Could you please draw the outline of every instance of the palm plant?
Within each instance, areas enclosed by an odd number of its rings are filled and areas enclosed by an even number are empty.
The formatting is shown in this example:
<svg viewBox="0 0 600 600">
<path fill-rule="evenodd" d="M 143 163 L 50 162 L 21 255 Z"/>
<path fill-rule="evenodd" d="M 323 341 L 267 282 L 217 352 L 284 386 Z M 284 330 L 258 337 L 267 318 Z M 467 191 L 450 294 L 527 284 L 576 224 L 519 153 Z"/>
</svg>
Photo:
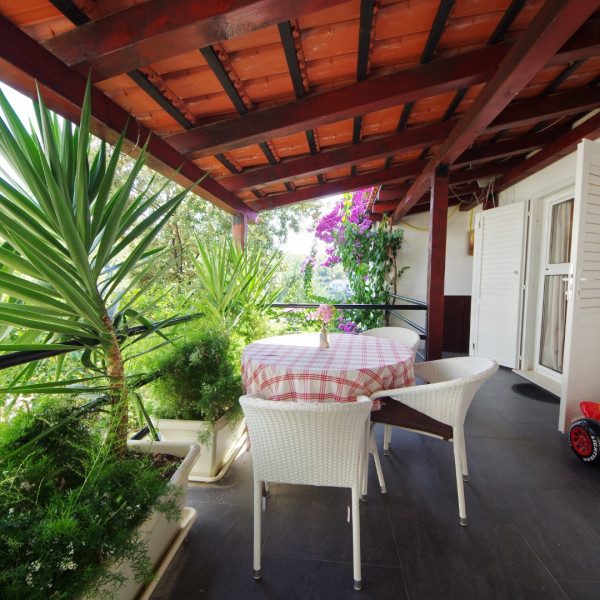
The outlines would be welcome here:
<svg viewBox="0 0 600 600">
<path fill-rule="evenodd" d="M 128 396 L 123 350 L 132 340 L 127 338 L 127 329 L 136 324 L 148 324 L 142 311 L 136 310 L 135 301 L 143 294 L 138 284 L 147 274 L 160 250 L 150 248 L 151 242 L 185 197 L 187 190 L 163 201 L 160 193 L 134 192 L 134 182 L 147 157 L 144 147 L 125 181 L 115 192 L 112 188 L 124 134 L 120 137 L 108 161 L 104 142 L 93 157 L 90 144 L 91 85 L 88 81 L 79 128 L 57 118 L 45 107 L 41 94 L 36 109 L 37 128 L 26 129 L 0 91 L 0 107 L 4 115 L 0 122 L 0 153 L 15 174 L 4 173 L 0 180 L 0 323 L 4 328 L 0 335 L 0 351 L 68 349 L 82 349 L 82 363 L 97 373 L 93 383 L 83 379 L 13 387 L 13 392 L 80 392 L 83 384 L 107 395 L 111 406 L 110 442 L 118 453 L 125 451 L 127 430 Z"/>
<path fill-rule="evenodd" d="M 262 316 L 266 313 L 281 292 L 281 287 L 273 285 L 273 277 L 281 261 L 280 257 L 275 253 L 264 261 L 260 249 L 256 250 L 243 249 L 235 242 L 231 240 L 208 244 L 196 238 L 198 256 L 192 259 L 200 285 L 191 295 L 193 303 L 214 325 L 232 328 L 246 315 L 252 311 L 255 315 Z"/>
</svg>

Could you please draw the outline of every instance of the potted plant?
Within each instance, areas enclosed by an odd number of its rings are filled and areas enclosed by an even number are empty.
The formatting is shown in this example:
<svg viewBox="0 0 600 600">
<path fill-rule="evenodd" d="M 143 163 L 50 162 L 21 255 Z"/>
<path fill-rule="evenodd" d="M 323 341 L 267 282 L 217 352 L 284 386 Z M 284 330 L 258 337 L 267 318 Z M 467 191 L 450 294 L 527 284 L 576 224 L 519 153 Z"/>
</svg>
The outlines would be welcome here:
<svg viewBox="0 0 600 600">
<path fill-rule="evenodd" d="M 185 197 L 186 190 L 164 201 L 159 193 L 149 194 L 135 190 L 134 182 L 146 159 L 143 149 L 121 186 L 113 190 L 123 134 L 108 161 L 104 142 L 93 154 L 90 135 L 91 85 L 88 81 L 79 128 L 62 121 L 46 110 L 41 96 L 36 111 L 38 129 L 24 127 L 1 93 L 0 104 L 4 117 L 0 122 L 0 153 L 15 175 L 0 177 L 0 341 L 0 351 L 78 351 L 85 374 L 75 378 L 61 372 L 59 360 L 55 376 L 45 381 L 26 381 L 34 373 L 30 366 L 18 373 L 13 382 L 2 390 L 13 395 L 2 407 L 9 411 L 22 396 L 50 393 L 69 394 L 74 410 L 55 426 L 59 428 L 93 410 L 101 408 L 107 416 L 102 436 L 105 449 L 101 455 L 107 457 L 97 463 L 99 475 L 112 460 L 128 460 L 127 440 L 131 405 L 139 400 L 131 392 L 125 369 L 125 360 L 135 342 L 167 324 L 168 320 L 151 326 L 143 311 L 136 308 L 136 301 L 148 286 L 161 274 L 152 272 L 153 261 L 162 251 L 151 246 L 152 241 Z M 71 549 L 54 546 L 56 558 L 68 564 Z M 108 542 L 113 534 L 101 528 L 97 532 L 98 539 Z M 0 454 L 0 472 L 11 454 Z M 130 336 L 131 328 L 138 325 L 144 326 L 136 336 Z M 137 554 L 143 557 L 146 542 L 137 545 Z M 57 448 L 50 443 L 45 451 L 51 455 Z M 62 598 L 78 597 L 67 589 Z M 39 435 L 44 438 L 54 431 L 52 427 Z M 170 535 L 164 535 L 164 542 L 170 543 Z M 55 597 L 45 589 L 46 597 Z M 107 483 L 107 494 L 113 488 Z"/>
<path fill-rule="evenodd" d="M 122 457 L 112 452 L 98 428 L 93 426 L 89 411 L 86 418 L 72 418 L 76 409 L 63 397 L 37 399 L 35 403 L 23 402 L 10 419 L 0 423 L 0 455 L 2 459 L 0 494 L 0 537 L 3 541 L 0 597 L 31 600 L 49 598 L 109 597 L 114 593 L 122 600 L 135 598 L 142 587 L 150 582 L 155 569 L 164 552 L 164 548 L 150 541 L 149 531 L 154 539 L 176 540 L 182 525 L 182 510 L 189 470 L 200 447 L 189 453 L 189 445 L 183 444 L 161 448 L 161 463 L 152 465 L 148 445 Z M 184 516 L 184 527 L 195 515 L 188 511 Z"/>
<path fill-rule="evenodd" d="M 241 384 L 241 347 L 265 330 L 267 313 L 282 289 L 271 282 L 280 261 L 276 253 L 265 259 L 260 251 L 242 249 L 232 240 L 208 243 L 196 238 L 198 254 L 191 256 L 198 279 L 192 282 L 187 304 L 203 316 L 201 325 L 187 329 L 182 339 L 163 345 L 162 349 L 145 359 L 144 369 L 150 372 L 148 408 L 158 420 L 156 425 L 162 439 L 166 441 L 200 441 L 202 448 L 201 456 L 190 474 L 190 480 L 203 482 L 218 481 L 225 473 L 245 441 L 245 427 L 238 401 L 243 392 Z"/>
<path fill-rule="evenodd" d="M 202 448 L 200 457 L 190 472 L 189 480 L 206 482 L 221 479 L 245 440 L 245 430 L 238 398 L 243 394 L 239 369 L 240 358 L 230 334 L 220 327 L 201 325 L 188 329 L 182 338 L 174 340 L 146 358 L 146 366 L 157 378 L 148 385 L 146 404 L 150 413 L 157 418 L 156 426 L 162 441 L 199 441 Z"/>
</svg>

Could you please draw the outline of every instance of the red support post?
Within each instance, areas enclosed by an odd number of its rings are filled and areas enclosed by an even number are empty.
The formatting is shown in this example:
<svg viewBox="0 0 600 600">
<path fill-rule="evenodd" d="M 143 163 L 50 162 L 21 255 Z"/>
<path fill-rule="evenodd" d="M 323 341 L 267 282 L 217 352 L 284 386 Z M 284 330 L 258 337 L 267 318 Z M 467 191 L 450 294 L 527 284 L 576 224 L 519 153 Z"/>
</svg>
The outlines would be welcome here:
<svg viewBox="0 0 600 600">
<path fill-rule="evenodd" d="M 232 215 L 232 237 L 243 250 L 246 244 L 247 232 L 247 217 L 241 213 L 237 213 Z"/>
<path fill-rule="evenodd" d="M 443 326 L 444 314 L 444 293 L 447 223 L 449 179 L 449 163 L 440 163 L 435 169 L 431 179 L 431 195 L 429 256 L 427 300 L 428 305 L 426 355 L 427 360 L 435 360 L 442 357 Z"/>
</svg>

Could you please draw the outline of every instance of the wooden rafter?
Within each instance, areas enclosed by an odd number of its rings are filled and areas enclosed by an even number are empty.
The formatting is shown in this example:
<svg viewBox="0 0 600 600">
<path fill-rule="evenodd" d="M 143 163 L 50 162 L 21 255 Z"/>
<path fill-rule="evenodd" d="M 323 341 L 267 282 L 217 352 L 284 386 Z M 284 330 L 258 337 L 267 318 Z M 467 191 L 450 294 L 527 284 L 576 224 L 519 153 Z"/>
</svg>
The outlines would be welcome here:
<svg viewBox="0 0 600 600">
<path fill-rule="evenodd" d="M 459 156 L 454 163 L 454 166 L 477 165 L 482 163 L 528 152 L 542 147 L 554 140 L 557 134 L 555 130 L 551 129 L 543 132 L 526 135 L 494 143 L 480 144 L 472 147 L 468 149 Z"/>
<path fill-rule="evenodd" d="M 226 151 L 327 124 L 367 112 L 372 112 L 407 102 L 454 90 L 458 88 L 487 81 L 495 72 L 500 61 L 509 49 L 511 45 L 503 44 L 443 59 L 393 74 L 376 77 L 344 87 L 302 98 L 295 101 L 256 111 L 246 115 L 214 123 L 189 131 L 178 133 L 168 137 L 168 141 L 183 154 L 200 157 Z"/>
<path fill-rule="evenodd" d="M 247 95 L 241 96 L 240 91 L 242 87 L 238 77 L 232 71 L 227 59 L 222 60 L 226 54 L 224 49 L 219 45 L 217 51 L 211 46 L 207 46 L 199 49 L 208 65 L 216 77 L 235 108 L 239 114 L 245 114 L 252 105 Z M 234 80 L 238 84 L 234 85 Z"/>
<path fill-rule="evenodd" d="M 231 191 L 236 192 L 267 184 L 272 184 L 299 177 L 314 175 L 327 169 L 340 168 L 354 164 L 387 156 L 391 152 L 406 152 L 422 147 L 428 143 L 439 143 L 444 140 L 451 130 L 454 123 L 435 124 L 409 130 L 398 134 L 366 140 L 359 144 L 323 152 L 316 156 L 311 156 L 285 161 L 276 166 L 262 167 L 219 180 L 222 185 Z"/>
<path fill-rule="evenodd" d="M 231 191 L 235 192 L 278 183 L 294 178 L 310 176 L 326 170 L 342 168 L 361 162 L 366 162 L 387 156 L 391 153 L 409 152 L 427 145 L 442 143 L 453 129 L 456 121 L 448 121 L 411 129 L 398 134 L 366 140 L 360 144 L 322 152 L 319 155 L 287 160 L 275 166 L 268 166 L 246 171 L 222 179 L 218 182 Z M 492 159 L 498 159 L 540 148 L 555 139 L 556 133 L 553 129 L 544 132 L 497 143 L 480 144 L 465 151 L 454 165 L 478 164 Z M 600 89 L 597 90 L 598 104 L 600 104 Z"/>
<path fill-rule="evenodd" d="M 278 24 L 278 28 L 288 68 L 292 82 L 296 98 L 302 98 L 308 90 L 308 84 L 305 69 L 303 73 L 298 57 L 298 52 L 297 43 L 294 36 L 294 28 L 289 20 Z"/>
<path fill-rule="evenodd" d="M 172 92 L 159 74 L 149 67 L 129 71 L 127 74 L 134 82 L 140 88 L 150 97 L 177 122 L 185 129 L 190 129 L 198 125 L 197 119 L 181 99 Z M 53 5 L 74 24 L 80 26 L 91 21 L 90 17 L 82 10 L 75 5 L 72 0 L 51 0 Z"/>
<path fill-rule="evenodd" d="M 583 122 L 575 128 L 570 128 L 540 151 L 525 161 L 520 161 L 502 175 L 495 185 L 495 190 L 500 191 L 521 181 L 528 176 L 551 164 L 570 153 L 576 150 L 577 145 L 583 138 L 596 139 L 600 134 L 600 114 L 596 114 Z"/>
<path fill-rule="evenodd" d="M 600 5 L 600 0 L 547 0 L 532 21 L 525 32 L 521 35 L 502 62 L 498 70 L 460 120 L 447 140 L 432 157 L 428 165 L 415 181 L 406 196 L 394 213 L 395 220 L 409 209 L 429 186 L 431 177 L 437 164 L 444 162 L 452 163 L 479 135 L 508 104 L 514 97 L 549 60 Z"/>
<path fill-rule="evenodd" d="M 105 139 L 114 140 L 116 135 L 126 127 L 126 137 L 134 148 L 148 139 L 149 163 L 154 163 L 159 170 L 179 171 L 177 179 L 185 185 L 202 180 L 193 190 L 197 193 L 232 212 L 240 212 L 252 220 L 256 220 L 256 213 L 234 195 L 220 185 L 159 137 L 151 134 L 149 129 L 129 116 L 126 111 L 97 89 L 92 90 L 92 111 L 94 132 Z M 0 58 L 14 69 L 17 89 L 29 94 L 33 93 L 33 81 L 51 92 L 48 99 L 48 106 L 66 118 L 76 120 L 79 115 L 87 79 L 63 63 L 6 19 L 0 16 L 0 37 L 3 41 L 0 51 Z"/>
<path fill-rule="evenodd" d="M 534 102 L 530 100 L 519 101 L 511 104 L 485 129 L 486 133 L 498 132 L 509 128 L 534 125 L 542 120 L 557 119 L 564 116 L 576 114 L 596 108 L 600 103 L 600 90 L 597 86 L 554 94 L 545 98 L 536 98 Z"/>
<path fill-rule="evenodd" d="M 410 163 L 403 165 L 394 166 L 389 169 L 364 173 L 341 180 L 328 182 L 318 186 L 297 189 L 293 192 L 287 192 L 250 201 L 247 204 L 256 211 L 269 210 L 305 201 L 353 191 L 386 183 L 405 179 L 409 177 L 415 177 L 425 165 L 425 161 Z"/>
<path fill-rule="evenodd" d="M 75 29 L 45 40 L 43 44 L 57 57 L 80 72 L 86 74 L 91 70 L 95 81 L 105 79 L 184 53 L 297 17 L 339 4 L 347 0 L 305 0 L 300 3 L 294 0 L 193 0 L 150 0 L 90 22 Z"/>
<path fill-rule="evenodd" d="M 256 111 L 242 116 L 173 135 L 167 139 L 182 153 L 197 158 L 211 155 L 316 127 L 377 110 L 488 81 L 512 45 L 505 43 L 465 53 L 461 55 L 432 61 L 426 64 L 391 75 L 373 78 L 331 91 L 304 97 L 294 102 Z M 548 65 L 562 64 L 577 51 L 579 55 L 590 53 L 589 44 L 593 43 L 588 33 L 581 35 L 579 31 L 559 52 L 548 61 Z"/>
</svg>

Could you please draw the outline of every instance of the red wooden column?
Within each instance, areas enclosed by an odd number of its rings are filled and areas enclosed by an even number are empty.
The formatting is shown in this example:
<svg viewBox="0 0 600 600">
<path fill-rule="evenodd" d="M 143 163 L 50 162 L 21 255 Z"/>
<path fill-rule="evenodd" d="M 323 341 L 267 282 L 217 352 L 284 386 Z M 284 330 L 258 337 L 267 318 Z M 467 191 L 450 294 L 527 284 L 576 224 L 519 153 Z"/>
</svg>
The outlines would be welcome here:
<svg viewBox="0 0 600 600">
<path fill-rule="evenodd" d="M 243 250 L 245 247 L 247 235 L 247 217 L 240 213 L 232 215 L 232 237 L 238 244 Z"/>
<path fill-rule="evenodd" d="M 449 178 L 448 176 L 449 167 L 448 163 L 440 163 L 434 170 L 431 180 L 430 227 L 428 279 L 427 300 L 428 307 L 426 355 L 427 360 L 435 360 L 442 357 L 443 326 L 444 312 L 444 292 L 448 200 Z"/>
</svg>

